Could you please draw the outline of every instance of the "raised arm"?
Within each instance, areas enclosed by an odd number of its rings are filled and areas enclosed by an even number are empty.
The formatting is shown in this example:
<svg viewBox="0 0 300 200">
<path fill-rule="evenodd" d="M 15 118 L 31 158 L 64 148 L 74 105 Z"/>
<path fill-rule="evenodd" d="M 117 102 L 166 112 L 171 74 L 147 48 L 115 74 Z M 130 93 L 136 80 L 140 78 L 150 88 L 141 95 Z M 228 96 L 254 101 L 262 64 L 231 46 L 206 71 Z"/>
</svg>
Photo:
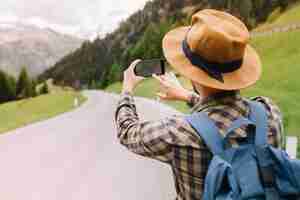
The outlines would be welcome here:
<svg viewBox="0 0 300 200">
<path fill-rule="evenodd" d="M 153 158 L 165 162 L 169 162 L 171 159 L 171 148 L 168 142 L 171 138 L 168 138 L 169 134 L 165 126 L 164 121 L 157 121 L 149 122 L 151 121 L 144 122 L 140 121 L 139 117 L 137 113 L 136 108 L 132 94 L 136 86 L 145 78 L 139 77 L 134 74 L 134 69 L 139 60 L 135 60 L 130 66 L 124 73 L 124 77 L 122 95 L 116 110 L 115 116 L 115 120 L 119 139 L 121 144 L 125 146 L 131 151 L 137 154 L 148 157 Z"/>
<path fill-rule="evenodd" d="M 116 110 L 115 120 L 118 134 L 118 138 L 121 144 L 125 146 L 129 150 L 134 153 L 143 156 L 155 159 L 164 162 L 169 163 L 172 159 L 172 150 L 171 145 L 172 141 L 172 137 L 167 128 L 166 120 L 152 121 L 141 121 L 137 113 L 136 108 L 133 97 L 128 93 L 122 95 Z"/>
</svg>

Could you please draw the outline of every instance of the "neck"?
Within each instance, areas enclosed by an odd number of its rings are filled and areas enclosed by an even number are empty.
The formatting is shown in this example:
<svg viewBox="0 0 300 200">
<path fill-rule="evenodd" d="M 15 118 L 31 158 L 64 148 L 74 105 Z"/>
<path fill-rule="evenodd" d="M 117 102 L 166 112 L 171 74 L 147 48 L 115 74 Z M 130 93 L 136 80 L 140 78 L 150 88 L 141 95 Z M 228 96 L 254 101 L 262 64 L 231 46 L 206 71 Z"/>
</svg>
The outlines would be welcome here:
<svg viewBox="0 0 300 200">
<path fill-rule="evenodd" d="M 193 84 L 195 92 L 196 90 L 198 94 L 200 94 L 203 99 L 205 99 L 211 96 L 213 96 L 218 93 L 223 92 L 223 90 L 216 89 L 212 88 L 206 87 L 196 84 L 195 85 Z"/>
</svg>

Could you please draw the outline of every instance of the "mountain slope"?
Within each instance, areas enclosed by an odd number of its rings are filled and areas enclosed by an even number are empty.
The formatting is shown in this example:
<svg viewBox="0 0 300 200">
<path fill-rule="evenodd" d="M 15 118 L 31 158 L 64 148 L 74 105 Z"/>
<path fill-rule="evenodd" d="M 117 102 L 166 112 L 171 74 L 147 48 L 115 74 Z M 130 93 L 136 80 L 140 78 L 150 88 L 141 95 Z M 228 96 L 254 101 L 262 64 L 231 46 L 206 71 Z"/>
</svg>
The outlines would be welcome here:
<svg viewBox="0 0 300 200">
<path fill-rule="evenodd" d="M 121 71 L 133 60 L 139 58 L 143 59 L 147 58 L 162 57 L 161 44 L 161 40 L 164 34 L 172 28 L 182 25 L 187 25 L 192 14 L 197 11 L 206 8 L 214 8 L 228 11 L 243 20 L 250 29 L 254 27 L 259 23 L 265 21 L 269 14 L 277 7 L 284 7 L 289 3 L 295 0 L 255 0 L 251 1 L 247 0 L 210 0 L 154 0 L 148 2 L 143 9 L 135 13 L 122 23 L 119 28 L 112 33 L 107 35 L 104 39 L 98 39 L 92 43 L 87 44 L 83 47 L 59 61 L 56 65 L 41 76 L 42 79 L 53 78 L 58 83 L 67 84 L 72 85 L 75 81 L 80 80 L 84 85 L 99 82 L 98 86 L 105 87 L 110 83 L 120 79 Z"/>
<path fill-rule="evenodd" d="M 69 36 L 58 33 L 50 29 L 42 29 L 31 25 L 27 25 L 19 23 L 0 23 L 0 69 L 4 70 L 11 74 L 17 75 L 22 67 L 26 67 L 31 76 L 37 76 L 54 64 L 64 56 L 69 53 L 80 47 L 82 40 Z"/>
</svg>

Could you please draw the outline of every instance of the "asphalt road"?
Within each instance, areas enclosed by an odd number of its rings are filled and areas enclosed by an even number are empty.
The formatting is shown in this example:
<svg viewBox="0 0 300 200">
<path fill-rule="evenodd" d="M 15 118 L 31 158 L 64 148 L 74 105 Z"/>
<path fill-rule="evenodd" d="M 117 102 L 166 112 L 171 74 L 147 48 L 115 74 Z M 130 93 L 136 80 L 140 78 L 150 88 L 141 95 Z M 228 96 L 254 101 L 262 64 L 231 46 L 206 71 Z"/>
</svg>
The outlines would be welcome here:
<svg viewBox="0 0 300 200">
<path fill-rule="evenodd" d="M 164 164 L 137 156 L 129 152 L 118 143 L 113 118 L 118 96 L 94 91 L 84 92 L 90 98 L 84 105 L 71 112 L 59 116 L 46 121 L 37 123 L 0 136 L 0 198 L 4 200 L 108 200 L 166 200 L 175 198 L 174 183 L 170 167 Z M 146 119 L 158 119 L 176 111 L 155 102 L 143 99 L 137 99 L 139 113 Z"/>
</svg>

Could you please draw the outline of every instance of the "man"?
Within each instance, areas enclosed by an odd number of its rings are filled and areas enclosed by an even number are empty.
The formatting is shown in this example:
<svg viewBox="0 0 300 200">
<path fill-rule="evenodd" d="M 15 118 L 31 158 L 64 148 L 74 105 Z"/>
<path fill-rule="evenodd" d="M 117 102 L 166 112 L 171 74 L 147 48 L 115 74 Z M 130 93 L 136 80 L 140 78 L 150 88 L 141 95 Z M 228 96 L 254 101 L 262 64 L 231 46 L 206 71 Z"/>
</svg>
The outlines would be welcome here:
<svg viewBox="0 0 300 200">
<path fill-rule="evenodd" d="M 165 37 L 163 41 L 164 54 L 167 60 L 176 71 L 191 81 L 196 94 L 174 85 L 164 76 L 159 77 L 153 76 L 160 81 L 162 91 L 157 95 L 166 100 L 180 100 L 185 101 L 192 107 L 193 112 L 205 112 L 214 122 L 223 136 L 233 121 L 240 117 L 249 115 L 249 106 L 245 98 L 241 97 L 240 90 L 251 86 L 259 79 L 261 72 L 261 66 L 259 57 L 252 47 L 248 44 L 249 38 L 249 33 L 245 25 L 238 19 L 230 14 L 214 10 L 204 10 L 193 15 L 191 26 L 178 28 L 169 32 Z M 123 93 L 116 112 L 116 121 L 119 139 L 121 143 L 134 153 L 170 164 L 173 170 L 178 200 L 200 200 L 204 187 L 204 181 L 212 155 L 203 141 L 183 116 L 172 116 L 159 121 L 140 121 L 132 95 L 135 88 L 143 79 L 134 75 L 133 69 L 139 61 L 134 61 L 124 74 Z M 257 97 L 252 100 L 261 102 L 268 110 L 269 136 L 269 143 L 280 148 L 282 128 L 282 118 L 278 107 L 265 97 Z M 246 128 L 237 129 L 231 139 L 231 144 L 238 145 L 239 139 L 247 136 Z"/>
</svg>

